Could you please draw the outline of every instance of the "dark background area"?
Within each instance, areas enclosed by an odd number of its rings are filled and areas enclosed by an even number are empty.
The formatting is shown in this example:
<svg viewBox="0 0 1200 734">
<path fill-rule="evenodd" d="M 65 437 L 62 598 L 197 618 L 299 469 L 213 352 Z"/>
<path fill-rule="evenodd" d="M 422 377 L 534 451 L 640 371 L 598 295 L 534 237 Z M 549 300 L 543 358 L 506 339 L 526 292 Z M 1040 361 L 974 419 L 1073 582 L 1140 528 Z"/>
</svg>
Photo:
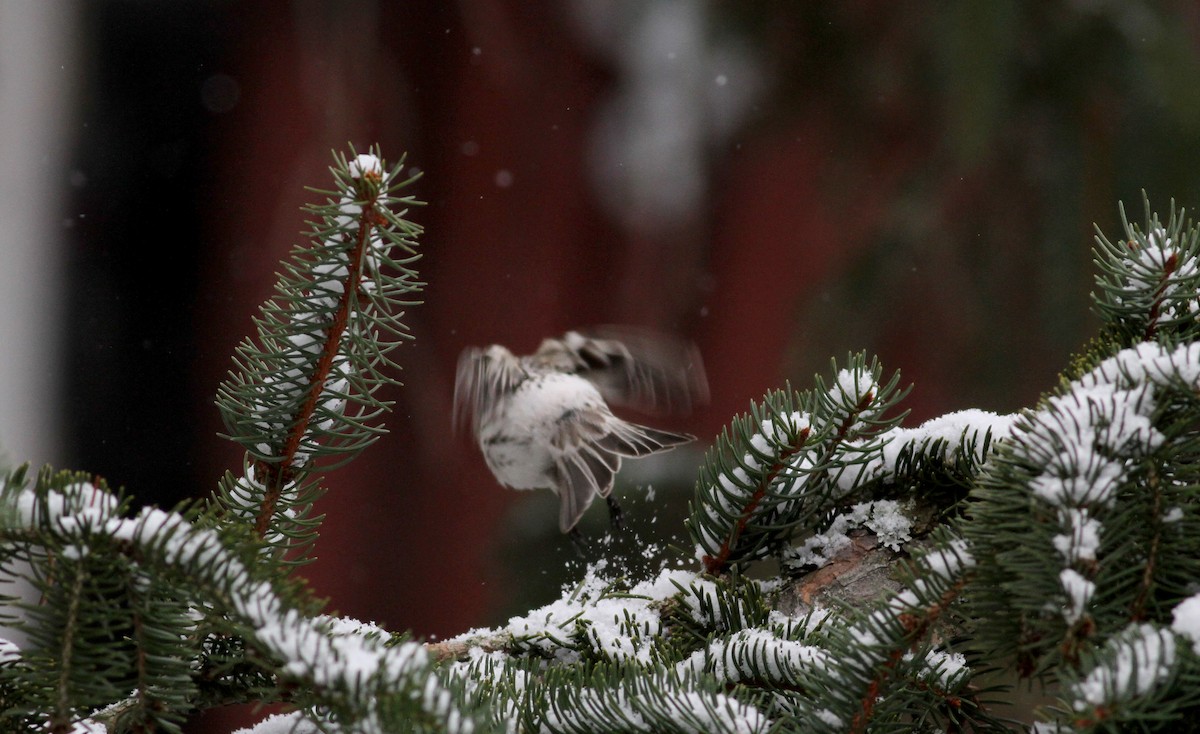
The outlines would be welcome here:
<svg viewBox="0 0 1200 734">
<path fill-rule="evenodd" d="M 706 359 L 713 398 L 706 410 L 666 422 L 710 442 L 732 416 L 786 381 L 802 389 L 835 358 L 863 349 L 913 384 L 909 424 L 968 406 L 1008 412 L 1032 403 L 1096 326 L 1088 311 L 1092 222 L 1116 235 L 1118 200 L 1140 221 L 1144 188 L 1156 209 L 1200 205 L 1200 15 L 1194 2 L 895 3 L 720 2 L 530 3 L 513 0 L 442 2 L 142 2 L 80 3 L 80 94 L 68 202 L 68 308 L 65 428 L 70 466 L 96 472 L 144 501 L 165 505 L 209 493 L 222 470 L 241 468 L 237 448 L 221 439 L 213 397 L 258 304 L 269 295 L 277 263 L 301 237 L 306 186 L 329 186 L 330 151 L 379 143 L 389 161 L 405 152 L 418 181 L 426 303 L 407 316 L 417 338 L 395 355 L 405 368 L 387 436 L 355 463 L 330 475 L 319 561 L 305 571 L 335 611 L 423 635 L 452 635 L 548 600 L 574 557 L 553 528 L 553 498 L 501 491 L 468 440 L 452 435 L 449 418 L 454 364 L 464 346 L 501 343 L 521 352 L 570 327 L 611 322 L 651 326 L 695 339 Z M 625 481 L 636 530 L 649 543 L 676 534 L 704 444 Z M 588 519 L 593 533 L 604 529 L 603 509 Z M 652 502 L 637 498 L 648 481 L 657 487 Z"/>
</svg>

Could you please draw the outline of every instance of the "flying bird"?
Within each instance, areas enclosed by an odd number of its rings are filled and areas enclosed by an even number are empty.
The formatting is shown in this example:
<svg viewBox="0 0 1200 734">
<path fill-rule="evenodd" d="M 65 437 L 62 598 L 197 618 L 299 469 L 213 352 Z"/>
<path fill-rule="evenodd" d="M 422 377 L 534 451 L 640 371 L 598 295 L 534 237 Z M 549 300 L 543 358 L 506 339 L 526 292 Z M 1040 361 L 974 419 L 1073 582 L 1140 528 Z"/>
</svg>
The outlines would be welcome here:
<svg viewBox="0 0 1200 734">
<path fill-rule="evenodd" d="M 661 334 L 624 327 L 606 327 L 585 331 L 571 331 L 559 338 L 545 339 L 533 354 L 519 357 L 501 345 L 464 349 L 458 363 L 454 398 L 456 430 L 469 423 L 491 472 L 503 486 L 519 490 L 550 489 L 560 498 L 559 528 L 578 542 L 580 537 L 576 524 L 597 495 L 606 499 L 615 525 L 622 519 L 619 505 L 611 495 L 614 476 L 624 459 L 649 456 L 695 440 L 693 436 L 640 425 L 615 416 L 609 406 L 628 407 L 654 414 L 687 412 L 694 405 L 708 401 L 708 387 L 699 353 L 690 343 Z"/>
</svg>

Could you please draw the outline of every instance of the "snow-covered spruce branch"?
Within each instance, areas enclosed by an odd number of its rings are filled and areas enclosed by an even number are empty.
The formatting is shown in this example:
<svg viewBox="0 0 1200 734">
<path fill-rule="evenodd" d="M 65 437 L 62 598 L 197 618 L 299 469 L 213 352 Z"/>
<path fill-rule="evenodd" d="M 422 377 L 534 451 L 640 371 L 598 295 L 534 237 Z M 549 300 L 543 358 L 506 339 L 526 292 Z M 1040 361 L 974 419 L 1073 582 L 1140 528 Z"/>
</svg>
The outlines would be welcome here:
<svg viewBox="0 0 1200 734">
<path fill-rule="evenodd" d="M 799 731 L 864 730 L 869 723 L 915 717 L 931 723 L 964 722 L 979 729 L 999 728 L 980 703 L 963 654 L 945 648 L 938 623 L 963 588 L 973 562 L 964 540 L 945 535 L 922 559 L 903 590 L 864 611 L 832 607 L 793 616 L 769 609 L 780 584 L 741 578 L 715 579 L 686 570 L 661 571 L 657 577 L 633 585 L 604 577 L 604 562 L 589 568 L 583 584 L 566 590 L 559 601 L 513 619 L 503 628 L 473 631 L 435 646 L 439 653 L 459 658 L 449 669 L 467 681 L 468 689 L 488 692 L 494 710 L 506 712 L 509 731 L 701 731 L 758 731 L 781 726 Z M 689 701 L 694 716 L 681 718 L 675 712 L 681 701 Z"/>
<path fill-rule="evenodd" d="M 221 480 L 219 507 L 233 519 L 253 518 L 255 533 L 279 556 L 290 550 L 293 561 L 303 560 L 303 549 L 314 541 L 318 519 L 311 516 L 312 505 L 323 491 L 314 470 L 349 460 L 383 432 L 378 417 L 390 407 L 374 395 L 381 385 L 396 381 L 387 371 L 398 367 L 386 356 L 407 334 L 402 312 L 421 285 L 411 265 L 417 258 L 415 239 L 421 228 L 403 218 L 404 208 L 417 203 L 410 198 L 398 198 L 393 192 L 410 182 L 399 178 L 399 166 L 388 171 L 376 152 L 347 159 L 336 155 L 332 170 L 337 186 L 325 204 L 307 208 L 313 218 L 309 242 L 297 248 L 285 263 L 273 298 L 265 303 L 256 321 L 258 339 L 240 344 L 229 379 L 219 389 L 217 402 L 230 438 L 246 447 L 246 460 L 241 475 L 228 474 Z"/>
<path fill-rule="evenodd" d="M 965 529 L 987 562 L 980 567 L 986 583 L 976 596 L 979 614 L 997 620 L 981 634 L 1000 651 L 1017 655 L 1026 674 L 1036 672 L 1060 657 L 1072 664 L 1083 650 L 1134 622 L 1162 617 L 1163 604 L 1172 605 L 1200 575 L 1192 505 L 1196 504 L 1200 442 L 1193 422 L 1200 407 L 1200 343 L 1172 347 L 1145 342 L 1115 354 L 1022 418 L 980 483 L 975 521 Z"/>
<path fill-rule="evenodd" d="M 6 559 L 35 560 L 40 593 L 71 596 L 66 605 L 42 605 L 34 609 L 66 610 L 62 625 L 28 624 L 38 650 L 57 650 L 58 662 L 47 672 L 55 684 L 44 709 L 29 715 L 48 715 L 51 729 L 75 725 L 87 710 L 121 702 L 126 693 L 103 658 L 133 657 L 155 664 L 174 661 L 185 669 L 164 671 L 167 680 L 143 679 L 140 670 L 133 696 L 138 705 L 116 708 L 134 717 L 154 717 L 158 711 L 175 713 L 153 722 L 169 728 L 188 701 L 149 702 L 160 694 L 181 690 L 180 675 L 187 679 L 205 659 L 203 643 L 194 633 L 208 619 L 219 619 L 227 629 L 243 636 L 257 665 L 285 691 L 316 720 L 353 724 L 358 731 L 388 731 L 396 720 L 427 722 L 431 730 L 470 731 L 474 722 L 464 717 L 462 700 L 436 678 L 423 644 L 393 641 L 380 629 L 343 620 L 308 616 L 285 602 L 268 581 L 239 561 L 214 530 L 197 528 L 179 514 L 148 508 L 131 518 L 120 517 L 117 497 L 92 484 L 75 479 L 59 489 L 46 473 L 33 489 L 8 482 L 0 499 L 5 548 L 25 548 Z M 122 598 L 136 605 L 140 598 L 183 587 L 164 585 L 185 578 L 193 599 L 187 623 L 173 628 L 159 625 L 156 640 L 135 639 L 104 644 L 92 639 L 122 612 Z M 20 669 L 20 652 L 12 651 L 7 670 Z M 123 730 L 138 722 L 115 719 L 107 723 Z M 112 599 L 122 588 L 137 592 Z M 103 709 L 92 720 L 106 721 Z M 126 572 L 114 579 L 114 566 Z M 194 685 L 181 688 L 196 694 Z"/>
<path fill-rule="evenodd" d="M 850 358 L 850 368 L 837 371 L 834 385 L 826 389 L 818 376 L 815 389 L 802 393 L 787 390 L 768 393 L 761 404 L 752 403 L 750 413 L 735 418 L 705 458 L 688 525 L 706 572 L 713 573 L 774 554 L 797 555 L 786 543 L 797 537 L 816 537 L 837 522 L 836 508 L 848 508 L 854 499 L 867 500 L 871 489 L 904 483 L 929 487 L 956 485 L 964 492 L 991 451 L 993 441 L 1006 436 L 1014 418 L 973 409 L 947 415 L 911 429 L 895 426 L 904 414 L 890 415 L 906 391 L 897 390 L 898 373 L 882 386 L 879 382 L 881 367 L 860 355 Z"/>
<path fill-rule="evenodd" d="M 706 572 L 717 573 L 735 563 L 745 563 L 776 552 L 795 530 L 847 496 L 839 481 L 845 471 L 862 461 L 874 447 L 869 438 L 895 424 L 902 416 L 890 416 L 889 411 L 903 397 L 897 373 L 885 385 L 879 382 L 881 368 L 876 361 L 868 365 L 863 354 L 850 357 L 848 367 L 839 371 L 834 364 L 835 383 L 826 390 L 818 376 L 816 387 L 803 393 L 787 390 L 768 393 L 761 405 L 752 402 L 750 412 L 734 419 L 707 454 L 701 472 L 688 525 Z"/>
<path fill-rule="evenodd" d="M 1114 243 L 1098 231 L 1095 250 L 1095 260 L 1100 272 L 1095 279 L 1099 290 L 1093 296 L 1096 308 L 1122 347 L 1153 340 L 1163 333 L 1189 341 L 1200 335 L 1200 325 L 1196 318 L 1200 311 L 1200 231 L 1185 220 L 1183 211 L 1176 212 L 1173 201 L 1167 223 L 1163 224 L 1156 213 L 1152 213 L 1148 199 L 1144 199 L 1146 221 L 1145 229 L 1128 221 L 1123 205 L 1119 209 L 1125 237 Z"/>
</svg>

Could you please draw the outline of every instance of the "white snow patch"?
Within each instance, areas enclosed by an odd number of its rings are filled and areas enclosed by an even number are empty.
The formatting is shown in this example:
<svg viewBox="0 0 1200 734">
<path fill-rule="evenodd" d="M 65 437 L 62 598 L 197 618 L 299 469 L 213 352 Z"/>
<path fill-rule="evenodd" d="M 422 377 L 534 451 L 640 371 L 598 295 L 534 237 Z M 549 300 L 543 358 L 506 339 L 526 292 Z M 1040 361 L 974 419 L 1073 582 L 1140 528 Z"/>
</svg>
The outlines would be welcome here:
<svg viewBox="0 0 1200 734">
<path fill-rule="evenodd" d="M 1063 608 L 1062 613 L 1065 620 L 1070 624 L 1077 622 L 1083 615 L 1095 592 L 1095 584 L 1073 569 L 1067 568 L 1059 573 L 1060 584 L 1066 596 L 1066 603 Z"/>
<path fill-rule="evenodd" d="M 1123 636 L 1109 643 L 1109 650 L 1116 654 L 1111 664 L 1098 666 L 1071 689 L 1075 699 L 1073 706 L 1077 710 L 1106 705 L 1125 698 L 1146 694 L 1163 678 L 1169 674 L 1175 660 L 1175 637 L 1167 630 L 1159 630 L 1147 623 L 1127 631 Z"/>
<path fill-rule="evenodd" d="M 251 727 L 237 729 L 231 734 L 316 734 L 324 730 L 313 722 L 304 717 L 300 712 L 292 712 L 287 714 L 277 714 L 269 716 Z"/>
<path fill-rule="evenodd" d="M 840 552 L 851 544 L 852 540 L 846 533 L 865 526 L 877 534 L 880 544 L 897 551 L 911 538 L 911 521 L 901 510 L 898 502 L 890 499 L 856 504 L 835 517 L 826 531 L 812 535 L 802 544 L 786 550 L 781 560 L 789 567 L 798 568 L 813 566 L 819 568 L 827 564 Z"/>
<path fill-rule="evenodd" d="M 377 156 L 369 154 L 360 154 L 354 160 L 350 161 L 348 167 L 351 177 L 355 179 L 361 178 L 365 175 L 373 174 L 377 176 L 382 175 L 383 169 L 381 160 Z"/>
<path fill-rule="evenodd" d="M 1174 632 L 1188 639 L 1192 644 L 1192 648 L 1196 655 L 1200 655 L 1200 594 L 1196 594 L 1179 603 L 1172 612 L 1173 620 L 1171 628 Z"/>
<path fill-rule="evenodd" d="M 964 569 L 973 567 L 976 561 L 970 551 L 970 546 L 968 540 L 962 538 L 958 538 L 949 542 L 945 548 L 934 550 L 921 557 L 920 562 L 934 574 L 946 579 L 952 579 Z"/>
</svg>

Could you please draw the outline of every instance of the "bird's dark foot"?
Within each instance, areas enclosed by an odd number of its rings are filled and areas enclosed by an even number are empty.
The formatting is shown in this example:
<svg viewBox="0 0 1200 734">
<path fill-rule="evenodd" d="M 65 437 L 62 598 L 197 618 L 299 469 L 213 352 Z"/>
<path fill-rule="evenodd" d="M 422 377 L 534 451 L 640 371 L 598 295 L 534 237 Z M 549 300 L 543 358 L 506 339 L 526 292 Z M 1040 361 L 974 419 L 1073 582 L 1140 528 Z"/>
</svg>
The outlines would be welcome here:
<svg viewBox="0 0 1200 734">
<path fill-rule="evenodd" d="M 618 530 L 625 530 L 624 513 L 616 499 L 610 495 L 606 499 L 609 511 L 610 519 L 610 523 L 612 527 Z"/>
<path fill-rule="evenodd" d="M 577 555 L 582 558 L 586 558 L 589 545 L 587 540 L 577 526 L 569 530 L 567 534 Z"/>
</svg>

